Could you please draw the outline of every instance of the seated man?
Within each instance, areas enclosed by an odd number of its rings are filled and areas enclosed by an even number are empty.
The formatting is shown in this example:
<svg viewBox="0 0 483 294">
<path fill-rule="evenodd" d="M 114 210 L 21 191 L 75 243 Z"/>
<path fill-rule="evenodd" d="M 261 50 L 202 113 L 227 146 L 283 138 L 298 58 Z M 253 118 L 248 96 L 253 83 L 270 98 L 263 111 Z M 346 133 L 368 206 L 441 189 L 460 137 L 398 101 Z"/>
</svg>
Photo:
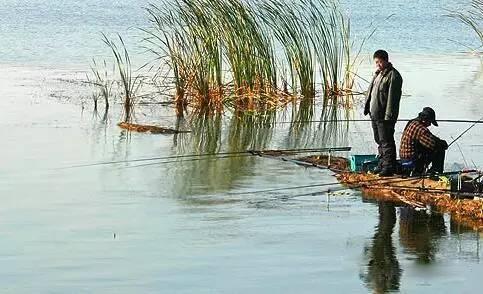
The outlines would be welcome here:
<svg viewBox="0 0 483 294">
<path fill-rule="evenodd" d="M 412 161 L 414 165 L 414 172 L 418 174 L 422 174 L 426 172 L 431 173 L 442 173 L 444 168 L 445 150 L 449 149 L 446 141 L 440 139 L 431 133 L 428 128 L 431 124 L 438 126 L 435 116 L 435 111 L 429 107 L 425 107 L 414 120 L 409 121 L 404 130 L 401 141 L 400 148 L 400 158 L 403 163 Z M 431 164 L 431 169 L 427 171 L 428 164 Z"/>
</svg>

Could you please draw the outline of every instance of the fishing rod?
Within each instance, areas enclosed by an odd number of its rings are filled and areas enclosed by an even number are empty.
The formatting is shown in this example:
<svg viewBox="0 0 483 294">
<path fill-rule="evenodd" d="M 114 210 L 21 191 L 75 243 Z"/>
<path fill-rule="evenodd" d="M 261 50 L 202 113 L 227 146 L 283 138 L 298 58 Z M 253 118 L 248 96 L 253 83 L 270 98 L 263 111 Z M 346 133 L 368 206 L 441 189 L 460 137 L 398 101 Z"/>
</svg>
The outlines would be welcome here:
<svg viewBox="0 0 483 294">
<path fill-rule="evenodd" d="M 263 154 L 264 153 L 255 152 L 254 156 L 255 155 L 265 158 L 273 159 L 282 161 L 286 162 L 290 162 L 306 167 L 313 167 L 324 170 L 329 170 L 336 173 L 341 173 L 348 171 L 344 169 L 338 169 L 333 167 L 321 165 L 313 162 L 308 162 L 301 160 Z M 380 178 L 376 178 L 371 180 L 366 181 L 363 183 L 369 183 L 373 181 L 385 184 L 397 183 L 402 182 L 427 178 L 432 177 L 431 173 L 426 175 L 422 175 L 415 177 L 406 177 L 402 179 L 397 175 L 389 177 Z M 454 171 L 440 173 L 439 176 L 444 176 L 455 175 L 465 173 L 473 173 L 480 172 L 476 169 L 470 169 L 466 170 Z M 355 174 L 362 174 L 365 172 L 352 172 Z M 347 185 L 351 185 L 354 183 L 348 182 Z M 329 163 L 330 165 L 330 159 L 328 159 Z M 392 181 L 393 179 L 398 181 Z M 386 181 L 389 180 L 389 182 Z"/>
<path fill-rule="evenodd" d="M 480 120 L 473 122 L 473 124 L 464 131 L 449 144 L 448 143 L 448 148 L 456 142 L 464 135 L 474 127 L 478 124 L 483 122 L 483 116 Z"/>
<path fill-rule="evenodd" d="M 170 161 L 166 161 L 151 163 L 142 164 L 125 167 L 122 167 L 127 169 L 145 167 L 152 166 L 156 166 L 164 164 L 178 163 L 187 162 L 197 162 L 213 160 L 226 159 L 231 158 L 235 158 L 250 157 L 254 155 L 247 153 L 242 153 L 244 154 L 227 155 L 223 156 L 211 157 L 193 158 L 189 159 L 174 160 Z"/>
<path fill-rule="evenodd" d="M 457 197 L 483 197 L 483 192 L 473 192 L 453 191 L 450 189 L 426 188 L 422 187 L 406 186 L 380 186 L 383 184 L 397 183 L 402 181 L 423 179 L 423 177 L 414 177 L 409 179 L 405 179 L 400 181 L 387 181 L 383 183 L 377 183 L 373 185 L 367 184 L 373 181 L 376 182 L 381 180 L 380 178 L 367 181 L 363 184 L 355 186 L 341 186 L 333 188 L 328 188 L 324 190 L 313 192 L 294 195 L 292 196 L 276 197 L 277 199 L 288 200 L 301 197 L 314 196 L 312 197 L 320 196 L 327 193 L 327 194 L 360 188 L 368 188 L 376 190 L 400 190 L 422 192 L 429 192 L 433 194 L 450 194 Z M 406 204 L 421 208 L 426 206 L 422 203 L 413 201 L 399 197 L 395 197 L 400 201 Z M 463 171 L 449 172 L 445 174 L 477 172 L 473 170 L 469 171 Z M 336 185 L 333 183 L 328 183 L 326 184 L 316 185 L 317 187 L 322 186 L 329 186 Z M 291 187 L 291 189 L 305 188 L 305 186 L 300 186 L 298 187 Z M 271 189 L 274 191 L 278 191 L 282 189 Z M 254 193 L 258 193 L 260 191 L 251 191 Z M 340 186 L 341 183 L 337 182 Z M 310 186 L 314 188 L 314 185 Z"/>
<path fill-rule="evenodd" d="M 270 158 L 279 159 L 283 161 L 292 161 L 301 165 L 304 162 L 291 159 L 287 159 L 287 158 L 274 155 L 267 155 L 269 154 L 278 153 L 282 154 L 286 153 L 292 155 L 303 153 L 323 152 L 344 151 L 350 151 L 352 147 L 333 147 L 335 148 L 304 149 L 293 151 L 269 150 L 264 151 L 250 150 L 239 154 L 219 156 L 215 157 L 195 158 L 161 162 L 149 163 L 132 166 L 126 168 L 132 168 L 152 166 L 162 164 L 176 163 L 183 162 L 188 162 L 219 159 L 234 158 L 257 156 L 266 158 Z"/>
<path fill-rule="evenodd" d="M 338 182 L 331 182 L 333 183 L 315 184 L 311 185 L 295 186 L 286 187 L 262 190 L 257 190 L 244 192 L 228 193 L 226 194 L 229 195 L 246 195 L 251 194 L 268 193 L 281 191 L 292 190 L 300 189 L 305 188 L 310 188 L 323 187 L 336 185 L 340 185 L 340 183 Z"/>
<path fill-rule="evenodd" d="M 304 123 L 334 123 L 355 122 L 370 122 L 373 120 L 369 119 L 331 119 L 329 120 L 321 120 L 299 121 L 290 121 L 274 122 L 277 124 L 283 124 Z M 477 124 L 483 124 L 483 118 L 477 121 L 473 120 L 469 120 L 451 119 L 438 119 L 438 122 L 453 123 L 471 123 L 476 125 Z M 397 122 L 408 122 L 415 119 L 398 119 Z"/>
<path fill-rule="evenodd" d="M 360 188 L 367 188 L 375 190 L 399 190 L 419 192 L 427 192 L 433 194 L 442 194 L 440 195 L 450 194 L 455 197 L 459 198 L 464 197 L 483 197 L 483 192 L 455 191 L 448 189 L 428 188 L 408 186 L 384 186 L 369 185 Z M 329 188 L 325 189 L 325 190 L 308 193 L 300 194 L 292 196 L 286 196 L 280 199 L 287 200 L 302 197 L 307 197 L 312 196 L 314 197 L 332 193 L 341 192 L 347 190 L 351 190 L 355 187 L 343 187 Z M 395 198 L 404 203 L 418 207 L 424 207 L 424 203 L 416 202 L 396 196 Z"/>
<path fill-rule="evenodd" d="M 377 178 L 366 181 L 362 183 L 360 181 L 344 182 L 346 183 L 336 182 L 318 184 L 298 186 L 293 186 L 281 188 L 268 189 L 264 190 L 256 190 L 244 192 L 228 193 L 228 195 L 243 195 L 263 193 L 274 192 L 288 190 L 292 190 L 306 188 L 311 188 L 331 186 L 338 185 L 343 187 L 338 187 L 333 190 L 327 192 L 333 192 L 351 189 L 368 188 L 376 187 L 374 185 L 386 185 L 405 182 L 409 181 L 420 180 L 431 177 L 431 175 L 422 175 L 422 176 L 403 178 L 397 177 Z M 442 173 L 439 175 L 448 175 L 464 173 L 470 173 L 479 172 L 476 170 L 468 170 L 466 171 L 458 171 Z M 403 188 L 406 186 L 398 186 L 397 188 Z M 384 186 L 383 188 L 391 187 L 389 186 Z M 371 183 L 376 183 L 372 185 Z"/>
<path fill-rule="evenodd" d="M 78 165 L 62 168 L 60 169 L 66 169 L 79 168 L 99 166 L 106 165 L 111 165 L 127 163 L 131 163 L 148 161 L 165 160 L 181 159 L 202 157 L 219 156 L 240 155 L 244 154 L 253 155 L 260 153 L 291 153 L 295 154 L 300 153 L 327 152 L 346 151 L 350 151 L 352 147 L 323 147 L 323 148 L 291 149 L 282 149 L 260 150 L 248 150 L 233 152 L 204 153 L 196 154 L 190 154 L 173 156 L 157 157 L 145 158 L 141 158 L 129 160 L 124 160 L 104 162 L 100 162 L 91 164 Z"/>
<path fill-rule="evenodd" d="M 422 180 L 429 178 L 433 175 L 420 175 L 422 176 L 404 178 L 402 179 L 398 176 L 389 177 L 383 178 L 377 178 L 370 180 L 364 182 L 358 185 L 354 186 L 353 184 L 360 183 L 360 181 L 354 182 L 350 182 L 342 183 L 338 182 L 334 183 L 319 184 L 306 186 L 298 186 L 286 188 L 281 188 L 265 190 L 261 190 L 238 193 L 233 194 L 235 195 L 246 194 L 253 194 L 269 192 L 274 192 L 283 190 L 287 190 L 316 187 L 332 186 L 337 184 L 341 185 L 343 184 L 348 186 L 344 187 L 340 187 L 337 189 L 341 190 L 354 189 L 372 187 L 371 183 L 375 183 L 378 185 L 384 185 L 407 182 L 407 181 Z M 479 171 L 477 170 L 463 170 L 459 171 L 445 172 L 438 175 L 445 176 L 466 173 L 474 173 Z M 344 172 L 344 170 L 332 169 L 330 167 L 314 164 L 316 163 L 307 163 L 308 166 L 312 166 L 321 169 L 327 169 L 336 172 Z M 299 165 L 304 161 L 280 158 L 272 156 L 265 156 L 262 154 L 258 156 L 260 156 L 280 160 L 293 162 Z M 407 188 L 404 186 L 399 186 L 395 188 Z"/>
</svg>

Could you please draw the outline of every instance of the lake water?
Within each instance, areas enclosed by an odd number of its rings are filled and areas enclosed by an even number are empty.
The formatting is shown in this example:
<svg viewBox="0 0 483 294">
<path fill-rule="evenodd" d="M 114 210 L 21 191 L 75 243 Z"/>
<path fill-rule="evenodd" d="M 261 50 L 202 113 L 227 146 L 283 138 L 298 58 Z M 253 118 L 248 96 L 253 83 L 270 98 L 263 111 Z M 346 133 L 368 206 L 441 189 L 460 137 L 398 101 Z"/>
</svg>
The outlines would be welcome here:
<svg viewBox="0 0 483 294">
<path fill-rule="evenodd" d="M 98 32 L 119 33 L 135 37 L 138 33 L 130 27 L 144 26 L 143 9 L 147 1 L 28 1 L 0 0 L 0 77 L 0 133 L 2 140 L 0 156 L 0 268 L 1 293 L 333 293 L 401 292 L 406 293 L 473 293 L 483 286 L 482 275 L 480 234 L 453 222 L 450 216 L 418 211 L 363 199 L 359 192 L 350 190 L 326 195 L 320 187 L 273 191 L 263 190 L 334 182 L 332 175 L 324 171 L 302 168 L 287 162 L 251 157 L 236 157 L 154 164 L 170 160 L 136 162 L 72 168 L 77 165 L 175 155 L 261 148 L 283 148 L 316 146 L 321 135 L 316 125 L 297 133 L 281 122 L 273 128 L 254 128 L 230 117 L 178 122 L 193 127 L 194 133 L 175 136 L 125 134 L 116 125 L 121 116 L 115 105 L 104 121 L 102 112 L 94 115 L 88 96 L 91 90 L 82 83 L 91 58 L 107 56 Z M 362 34 L 372 20 L 380 21 L 394 13 L 394 17 L 382 25 L 367 47 L 368 52 L 380 47 L 389 49 L 394 64 L 404 76 L 404 97 L 401 109 L 401 118 L 412 118 L 423 106 L 432 105 L 441 119 L 480 119 L 483 115 L 480 105 L 483 88 L 480 59 L 460 52 L 466 50 L 449 39 L 475 45 L 475 39 L 466 29 L 444 15 L 444 9 L 460 9 L 468 1 L 342 1 L 352 16 L 354 30 Z M 459 141 L 460 148 L 449 149 L 446 167 L 458 163 L 483 167 L 481 127 L 477 126 Z M 354 153 L 374 152 L 369 124 L 352 124 L 346 138 L 336 143 L 352 146 Z M 171 108 L 138 107 L 135 115 L 139 121 L 174 126 L 176 122 Z M 449 140 L 462 132 L 468 125 L 442 123 L 434 132 Z M 367 56 L 360 71 L 361 76 L 370 77 L 372 66 Z M 278 114 L 277 122 L 289 120 L 288 115 Z M 360 117 L 360 108 L 355 108 L 354 117 Z M 399 137 L 404 124 L 399 123 L 397 132 Z"/>
</svg>

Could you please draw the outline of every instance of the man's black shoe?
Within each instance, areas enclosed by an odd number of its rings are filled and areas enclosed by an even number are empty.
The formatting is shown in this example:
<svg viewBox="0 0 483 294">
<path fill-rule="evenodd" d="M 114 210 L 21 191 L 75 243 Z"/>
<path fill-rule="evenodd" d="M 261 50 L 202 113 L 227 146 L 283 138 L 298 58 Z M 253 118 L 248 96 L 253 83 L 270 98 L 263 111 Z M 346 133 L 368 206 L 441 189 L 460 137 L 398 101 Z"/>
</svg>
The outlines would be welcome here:
<svg viewBox="0 0 483 294">
<path fill-rule="evenodd" d="M 382 169 L 381 167 L 376 167 L 372 172 L 373 174 L 377 174 L 381 173 Z"/>
<path fill-rule="evenodd" d="M 379 174 L 379 176 L 384 177 L 389 177 L 394 175 L 394 173 L 392 169 L 383 169 Z"/>
</svg>

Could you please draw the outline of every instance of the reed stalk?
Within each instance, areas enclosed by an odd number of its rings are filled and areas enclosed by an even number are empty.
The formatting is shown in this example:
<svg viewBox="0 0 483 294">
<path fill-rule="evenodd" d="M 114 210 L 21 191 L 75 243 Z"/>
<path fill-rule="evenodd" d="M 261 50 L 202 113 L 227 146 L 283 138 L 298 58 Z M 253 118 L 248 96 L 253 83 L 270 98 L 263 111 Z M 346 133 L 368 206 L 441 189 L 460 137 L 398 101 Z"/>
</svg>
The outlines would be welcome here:
<svg viewBox="0 0 483 294">
<path fill-rule="evenodd" d="M 475 34 L 478 38 L 480 42 L 480 46 L 472 50 L 480 54 L 481 54 L 483 46 L 483 0 L 472 0 L 471 5 L 469 10 L 463 11 L 450 11 L 449 16 L 454 18 L 470 28 Z"/>
<path fill-rule="evenodd" d="M 123 93 L 124 117 L 124 122 L 132 122 L 132 113 L 136 95 L 142 84 L 142 79 L 140 75 L 134 75 L 131 62 L 128 51 L 122 38 L 119 34 L 118 39 L 121 45 L 119 47 L 114 41 L 110 39 L 103 33 L 103 41 L 111 50 L 114 57 L 116 67 L 120 78 L 120 82 Z"/>
<path fill-rule="evenodd" d="M 109 100 L 112 95 L 112 91 L 114 83 L 115 82 L 111 79 L 107 69 L 107 64 L 105 60 L 103 62 L 103 68 L 102 72 L 97 63 L 93 58 L 92 62 L 91 69 L 92 78 L 88 74 L 87 79 L 88 83 L 92 84 L 98 89 L 98 93 L 95 95 L 104 99 L 105 109 L 107 112 L 110 106 Z M 94 101 L 95 103 L 95 109 L 97 112 L 97 97 Z"/>
</svg>

